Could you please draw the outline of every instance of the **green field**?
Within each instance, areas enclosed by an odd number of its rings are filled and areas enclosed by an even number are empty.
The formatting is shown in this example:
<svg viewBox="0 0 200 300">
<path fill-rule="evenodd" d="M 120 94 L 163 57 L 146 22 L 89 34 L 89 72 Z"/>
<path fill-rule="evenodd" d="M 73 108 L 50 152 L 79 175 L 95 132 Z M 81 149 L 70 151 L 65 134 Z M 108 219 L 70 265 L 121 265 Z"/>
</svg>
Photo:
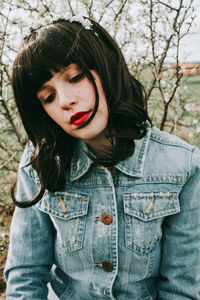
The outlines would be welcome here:
<svg viewBox="0 0 200 300">
<path fill-rule="evenodd" d="M 188 76 L 185 81 L 187 86 L 188 86 L 188 95 L 192 97 L 195 96 L 199 97 L 200 99 L 200 76 Z"/>
</svg>

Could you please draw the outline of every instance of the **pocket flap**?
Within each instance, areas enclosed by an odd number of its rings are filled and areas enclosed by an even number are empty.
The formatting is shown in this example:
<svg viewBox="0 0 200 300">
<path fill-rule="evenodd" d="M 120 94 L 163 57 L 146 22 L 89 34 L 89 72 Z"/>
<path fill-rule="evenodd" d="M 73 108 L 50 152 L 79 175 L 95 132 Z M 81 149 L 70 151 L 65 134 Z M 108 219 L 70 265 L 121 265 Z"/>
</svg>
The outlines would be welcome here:
<svg viewBox="0 0 200 300">
<path fill-rule="evenodd" d="M 61 219 L 67 220 L 70 219 L 82 216 L 87 214 L 88 209 L 89 197 L 85 195 L 81 194 L 72 194 L 65 192 L 56 192 L 54 193 L 46 192 L 44 196 L 41 201 L 36 204 L 36 207 L 40 210 L 44 212 L 55 216 Z"/>
<path fill-rule="evenodd" d="M 155 219 L 180 212 L 180 206 L 179 204 L 178 193 L 169 192 L 165 193 L 159 192 L 153 192 L 151 193 L 141 193 L 127 194 L 123 196 L 124 206 L 124 210 L 126 214 L 136 217 L 145 221 Z"/>
</svg>

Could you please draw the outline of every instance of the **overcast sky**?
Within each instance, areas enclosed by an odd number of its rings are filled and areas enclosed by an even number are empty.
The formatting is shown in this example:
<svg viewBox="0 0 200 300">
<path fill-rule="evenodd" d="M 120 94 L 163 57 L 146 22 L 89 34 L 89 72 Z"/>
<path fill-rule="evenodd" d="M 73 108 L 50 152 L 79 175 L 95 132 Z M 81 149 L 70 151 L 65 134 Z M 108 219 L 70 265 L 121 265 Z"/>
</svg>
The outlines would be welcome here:
<svg viewBox="0 0 200 300">
<path fill-rule="evenodd" d="M 196 27 L 196 33 L 188 35 L 189 36 L 184 37 L 184 38 L 182 41 L 180 49 L 180 59 L 181 61 L 196 62 L 200 62 L 200 24 L 197 29 Z"/>
<path fill-rule="evenodd" d="M 193 33 L 190 34 L 185 37 L 182 42 L 180 50 L 180 55 L 181 61 L 196 62 L 200 62 L 200 0 L 194 0 L 194 4 L 196 7 L 196 13 L 197 17 L 196 20 L 195 25 L 192 30 Z"/>
</svg>

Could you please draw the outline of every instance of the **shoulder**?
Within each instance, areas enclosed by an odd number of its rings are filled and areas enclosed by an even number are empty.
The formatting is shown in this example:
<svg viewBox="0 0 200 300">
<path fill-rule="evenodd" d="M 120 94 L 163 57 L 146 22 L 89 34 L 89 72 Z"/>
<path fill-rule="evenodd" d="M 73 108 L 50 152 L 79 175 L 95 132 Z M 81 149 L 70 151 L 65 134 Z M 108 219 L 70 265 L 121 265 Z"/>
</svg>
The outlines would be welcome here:
<svg viewBox="0 0 200 300">
<path fill-rule="evenodd" d="M 22 167 L 30 163 L 31 159 L 32 152 L 33 152 L 35 148 L 34 147 L 33 143 L 29 140 L 26 144 L 24 149 L 23 152 L 20 163 L 20 167 Z"/>
<path fill-rule="evenodd" d="M 160 130 L 152 126 L 150 138 L 151 141 L 159 144 L 165 146 L 177 148 L 181 148 L 187 151 L 193 151 L 196 147 L 188 143 L 180 138 L 176 136 Z"/>
<path fill-rule="evenodd" d="M 188 143 L 178 137 L 173 135 L 166 132 L 163 132 L 158 129 L 154 127 L 151 130 L 147 155 L 147 160 L 159 168 L 160 168 L 176 173 L 180 173 L 178 174 L 192 172 L 191 170 L 196 167 L 200 167 L 200 153 L 199 149 L 195 146 Z"/>
<path fill-rule="evenodd" d="M 29 140 L 26 145 L 23 152 L 20 162 L 18 170 L 18 174 L 25 174 L 29 176 L 32 179 L 38 182 L 39 184 L 39 178 L 36 171 L 33 168 L 31 164 L 31 158 L 32 154 L 35 149 L 35 148 L 32 142 Z"/>
</svg>

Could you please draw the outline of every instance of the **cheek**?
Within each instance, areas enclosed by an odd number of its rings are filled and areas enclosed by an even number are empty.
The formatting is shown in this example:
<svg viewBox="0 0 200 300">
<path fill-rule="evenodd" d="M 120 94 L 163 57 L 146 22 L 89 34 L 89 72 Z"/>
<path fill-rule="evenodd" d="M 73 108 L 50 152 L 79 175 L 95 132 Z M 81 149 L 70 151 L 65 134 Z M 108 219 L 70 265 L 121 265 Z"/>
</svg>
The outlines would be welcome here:
<svg viewBox="0 0 200 300">
<path fill-rule="evenodd" d="M 102 111 L 107 115 L 108 115 L 108 107 L 106 99 L 104 92 L 103 92 L 100 94 L 99 95 L 100 102 L 99 105 Z"/>
<path fill-rule="evenodd" d="M 45 107 L 43 107 L 45 111 L 49 116 L 52 119 L 57 123 L 59 123 L 59 120 L 61 120 L 59 112 L 58 107 L 53 105 L 49 105 Z"/>
<path fill-rule="evenodd" d="M 87 102 L 89 104 L 94 104 L 95 102 L 96 97 L 94 88 L 91 82 L 87 79 L 87 82 L 84 83 L 82 87 L 80 87 L 78 93 L 79 91 L 79 97 L 77 98 L 82 99 L 83 102 Z"/>
</svg>

